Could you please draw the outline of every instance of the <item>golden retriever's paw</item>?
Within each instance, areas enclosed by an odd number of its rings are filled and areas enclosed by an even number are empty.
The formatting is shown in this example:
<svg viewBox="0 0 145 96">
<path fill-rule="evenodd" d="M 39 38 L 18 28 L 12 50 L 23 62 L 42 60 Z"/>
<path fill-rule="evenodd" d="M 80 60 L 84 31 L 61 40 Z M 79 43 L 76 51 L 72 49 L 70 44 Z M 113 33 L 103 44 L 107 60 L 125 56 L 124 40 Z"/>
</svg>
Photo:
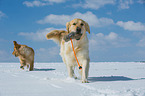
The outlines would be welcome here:
<svg viewBox="0 0 145 96">
<path fill-rule="evenodd" d="M 74 79 L 78 79 L 75 75 Z"/>
</svg>

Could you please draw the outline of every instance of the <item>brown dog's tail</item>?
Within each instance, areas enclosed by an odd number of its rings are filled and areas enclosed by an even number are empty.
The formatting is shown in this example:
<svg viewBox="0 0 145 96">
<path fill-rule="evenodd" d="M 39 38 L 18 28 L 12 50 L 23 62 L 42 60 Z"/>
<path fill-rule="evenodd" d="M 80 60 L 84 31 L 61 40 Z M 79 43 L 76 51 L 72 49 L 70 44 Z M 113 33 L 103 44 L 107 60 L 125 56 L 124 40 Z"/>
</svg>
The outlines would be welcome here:
<svg viewBox="0 0 145 96">
<path fill-rule="evenodd" d="M 57 43 L 60 44 L 63 37 L 63 36 L 68 34 L 67 31 L 61 30 L 53 30 L 47 34 L 46 37 L 47 39 L 51 39 Z"/>
</svg>

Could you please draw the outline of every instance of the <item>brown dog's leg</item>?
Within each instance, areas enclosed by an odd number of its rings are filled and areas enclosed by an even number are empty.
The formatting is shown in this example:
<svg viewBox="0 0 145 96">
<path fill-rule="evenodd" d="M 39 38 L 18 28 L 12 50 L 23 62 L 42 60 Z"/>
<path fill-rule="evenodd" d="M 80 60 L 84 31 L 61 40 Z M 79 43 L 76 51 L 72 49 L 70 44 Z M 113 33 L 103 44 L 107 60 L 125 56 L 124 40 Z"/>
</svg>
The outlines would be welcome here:
<svg viewBox="0 0 145 96">
<path fill-rule="evenodd" d="M 30 66 L 29 71 L 33 71 L 34 67 L 34 62 L 33 60 L 30 64 Z"/>
<path fill-rule="evenodd" d="M 20 59 L 20 64 L 21 64 L 20 68 L 24 70 L 24 66 L 26 65 L 26 61 L 22 59 Z"/>
<path fill-rule="evenodd" d="M 27 70 L 29 67 L 29 65 L 27 65 Z"/>
</svg>

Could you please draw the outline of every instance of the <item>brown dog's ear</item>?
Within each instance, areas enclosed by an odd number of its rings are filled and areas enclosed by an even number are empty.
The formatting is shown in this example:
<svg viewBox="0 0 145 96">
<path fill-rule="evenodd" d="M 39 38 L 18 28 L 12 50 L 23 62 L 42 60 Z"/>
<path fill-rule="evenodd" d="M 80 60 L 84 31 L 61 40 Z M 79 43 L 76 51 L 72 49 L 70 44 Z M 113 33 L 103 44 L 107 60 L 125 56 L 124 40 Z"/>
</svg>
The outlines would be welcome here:
<svg viewBox="0 0 145 96">
<path fill-rule="evenodd" d="M 67 22 L 66 25 L 66 29 L 68 32 L 69 34 L 69 28 L 70 22 Z"/>
<path fill-rule="evenodd" d="M 15 41 L 13 41 L 14 45 L 17 45 L 17 42 Z"/>
<path fill-rule="evenodd" d="M 21 46 L 19 44 L 18 45 L 16 41 L 13 41 L 14 45 L 18 50 Z"/>
<path fill-rule="evenodd" d="M 86 21 L 85 24 L 86 32 L 87 30 L 90 35 L 90 28 L 88 23 Z"/>
</svg>

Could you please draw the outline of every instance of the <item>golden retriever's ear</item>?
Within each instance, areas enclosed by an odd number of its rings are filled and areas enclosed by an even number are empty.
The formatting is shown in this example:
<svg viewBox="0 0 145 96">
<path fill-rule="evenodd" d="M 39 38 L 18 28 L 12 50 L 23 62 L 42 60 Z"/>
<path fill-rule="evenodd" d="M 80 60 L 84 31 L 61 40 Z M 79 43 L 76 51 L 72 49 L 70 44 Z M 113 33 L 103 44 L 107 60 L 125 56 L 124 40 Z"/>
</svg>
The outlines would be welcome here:
<svg viewBox="0 0 145 96">
<path fill-rule="evenodd" d="M 66 25 L 66 29 L 68 32 L 69 34 L 69 28 L 70 22 L 67 22 Z"/>
<path fill-rule="evenodd" d="M 90 28 L 88 23 L 86 21 L 85 24 L 86 32 L 87 30 L 90 35 Z"/>
</svg>

